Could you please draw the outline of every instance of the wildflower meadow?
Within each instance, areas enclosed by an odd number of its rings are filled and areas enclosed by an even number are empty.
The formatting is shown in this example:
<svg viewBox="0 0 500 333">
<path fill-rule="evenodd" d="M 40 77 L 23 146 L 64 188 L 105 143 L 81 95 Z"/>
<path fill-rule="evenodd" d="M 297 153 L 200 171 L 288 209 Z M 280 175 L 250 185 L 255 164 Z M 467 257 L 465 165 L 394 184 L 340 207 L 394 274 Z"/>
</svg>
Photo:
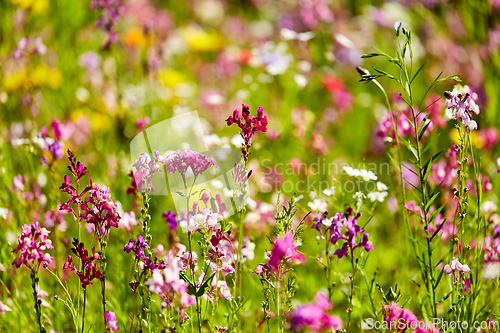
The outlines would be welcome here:
<svg viewBox="0 0 500 333">
<path fill-rule="evenodd" d="M 500 145 L 500 0 L 188 0 L 0 0 L 0 332 L 241 333 L 329 332 L 500 333 Z"/>
</svg>

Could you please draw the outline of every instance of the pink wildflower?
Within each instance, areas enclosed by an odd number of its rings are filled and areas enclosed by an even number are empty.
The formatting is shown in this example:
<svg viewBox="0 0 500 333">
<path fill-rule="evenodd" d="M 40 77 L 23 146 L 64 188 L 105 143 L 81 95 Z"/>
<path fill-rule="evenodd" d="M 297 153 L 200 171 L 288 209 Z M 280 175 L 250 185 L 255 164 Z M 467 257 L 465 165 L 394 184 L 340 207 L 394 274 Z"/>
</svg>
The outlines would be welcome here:
<svg viewBox="0 0 500 333">
<path fill-rule="evenodd" d="M 110 311 L 105 311 L 103 315 L 104 315 L 108 328 L 107 327 L 106 331 L 112 331 L 110 332 L 116 331 L 120 329 L 117 325 L 118 322 L 117 322 L 115 313 Z"/>
<path fill-rule="evenodd" d="M 40 264 L 48 265 L 53 259 L 48 253 L 43 253 L 41 249 L 51 249 L 53 248 L 51 240 L 46 237 L 51 232 L 44 228 L 40 228 L 39 222 L 36 222 L 30 225 L 26 224 L 22 227 L 22 232 L 18 239 L 19 245 L 11 252 L 16 253 L 21 252 L 20 257 L 15 259 L 13 263 L 18 269 L 23 263 L 32 270 L 38 271 Z M 36 266 L 33 264 L 37 261 Z"/>
<path fill-rule="evenodd" d="M 331 329 L 338 330 L 342 327 L 343 323 L 339 316 L 328 314 L 327 310 L 330 310 L 333 306 L 330 300 L 324 295 L 318 292 L 315 296 L 314 302 L 298 307 L 290 313 L 290 327 L 293 332 L 302 332 L 305 328 L 309 328 L 310 332 L 324 332 Z"/>
</svg>

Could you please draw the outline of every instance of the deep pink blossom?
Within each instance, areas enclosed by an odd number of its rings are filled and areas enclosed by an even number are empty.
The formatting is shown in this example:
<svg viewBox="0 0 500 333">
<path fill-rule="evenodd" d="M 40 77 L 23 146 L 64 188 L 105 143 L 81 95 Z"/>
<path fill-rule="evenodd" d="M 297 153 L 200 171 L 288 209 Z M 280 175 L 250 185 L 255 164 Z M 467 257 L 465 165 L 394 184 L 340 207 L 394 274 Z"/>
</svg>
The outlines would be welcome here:
<svg viewBox="0 0 500 333">
<path fill-rule="evenodd" d="M 284 236 L 280 237 L 276 237 L 274 241 L 274 245 L 271 251 L 270 257 L 268 263 L 269 266 L 272 270 L 277 271 L 282 261 L 282 260 L 291 261 L 296 261 L 301 264 L 305 264 L 306 260 L 305 256 L 302 253 L 298 252 L 294 237 L 292 232 L 287 232 Z"/>
<path fill-rule="evenodd" d="M 289 320 L 290 320 L 290 329 L 294 332 L 301 332 L 305 329 L 308 328 L 310 332 L 324 332 L 331 329 L 337 330 L 341 329 L 343 323 L 339 316 L 328 314 L 327 310 L 330 310 L 333 306 L 330 300 L 324 295 L 318 292 L 315 296 L 314 302 L 305 305 L 299 306 L 291 312 Z"/>
<path fill-rule="evenodd" d="M 258 107 L 257 116 L 250 116 L 250 110 L 248 105 L 244 104 L 242 106 L 241 118 L 238 110 L 234 110 L 233 114 L 226 119 L 226 122 L 228 126 L 235 124 L 240 128 L 240 134 L 244 141 L 241 148 L 243 153 L 244 159 L 247 160 L 250 154 L 251 140 L 254 135 L 259 131 L 263 132 L 267 132 L 267 127 L 268 123 L 267 116 L 264 112 L 262 106 Z"/>
<path fill-rule="evenodd" d="M 103 315 L 106 320 L 106 322 L 107 326 L 106 331 L 112 331 L 110 332 L 116 331 L 120 329 L 117 325 L 118 323 L 115 313 L 110 311 L 105 311 Z"/>
<path fill-rule="evenodd" d="M 108 237 L 110 228 L 113 227 L 118 228 L 118 222 L 121 217 L 116 211 L 117 206 L 113 201 L 109 192 L 109 188 L 104 185 L 101 189 L 95 184 L 93 184 L 91 178 L 91 185 L 88 191 L 89 195 L 85 198 L 81 207 L 82 211 L 81 216 L 88 224 L 92 225 L 98 237 Z"/>
<path fill-rule="evenodd" d="M 92 280 L 101 278 L 102 274 L 97 268 L 93 260 L 100 260 L 100 256 L 96 253 L 94 247 L 92 250 L 92 256 L 89 256 L 88 252 L 85 248 L 83 243 L 79 242 L 77 238 L 75 238 L 72 243 L 73 245 L 72 251 L 76 257 L 80 259 L 81 263 L 79 271 L 74 265 L 72 258 L 69 254 L 68 261 L 64 264 L 63 269 L 67 269 L 72 271 L 77 274 L 80 280 L 83 290 L 89 285 L 93 285 Z"/>
<path fill-rule="evenodd" d="M 20 252 L 20 256 L 14 260 L 13 264 L 19 268 L 23 263 L 32 270 L 38 271 L 40 264 L 47 265 L 54 259 L 48 253 L 44 253 L 41 249 L 53 249 L 52 242 L 47 237 L 50 232 L 46 228 L 41 228 L 38 221 L 32 224 L 26 224 L 22 227 L 22 231 L 18 238 L 18 246 L 11 252 L 16 253 Z"/>
</svg>

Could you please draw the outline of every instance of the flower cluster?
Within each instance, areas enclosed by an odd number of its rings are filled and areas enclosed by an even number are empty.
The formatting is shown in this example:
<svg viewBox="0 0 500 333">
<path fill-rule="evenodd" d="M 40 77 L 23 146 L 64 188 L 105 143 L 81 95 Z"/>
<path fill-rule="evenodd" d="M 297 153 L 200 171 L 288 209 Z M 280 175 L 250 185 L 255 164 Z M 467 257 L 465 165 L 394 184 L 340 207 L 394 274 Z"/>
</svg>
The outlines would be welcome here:
<svg viewBox="0 0 500 333">
<path fill-rule="evenodd" d="M 118 228 L 118 222 L 121 217 L 116 211 L 117 205 L 113 202 L 108 188 L 104 185 L 101 189 L 95 184 L 93 184 L 91 179 L 91 185 L 88 191 L 89 195 L 83 202 L 81 217 L 90 225 L 92 225 L 99 239 L 104 236 L 108 238 L 110 227 Z"/>
<path fill-rule="evenodd" d="M 55 160 L 63 158 L 64 154 L 64 142 L 63 144 L 55 134 L 56 139 L 52 138 L 48 136 L 48 131 L 46 126 L 41 128 L 40 137 L 34 138 L 33 141 L 36 142 L 44 153 L 42 157 L 41 164 L 44 165 L 48 165 L 54 162 Z"/>
<path fill-rule="evenodd" d="M 11 252 L 16 253 L 21 252 L 19 257 L 14 260 L 13 264 L 18 268 L 23 264 L 34 271 L 38 271 L 40 264 L 48 265 L 53 259 L 48 253 L 43 253 L 43 250 L 53 248 L 51 240 L 46 237 L 51 232 L 44 228 L 41 229 L 38 221 L 32 224 L 25 224 L 22 228 L 21 235 L 18 236 L 18 246 Z M 36 267 L 34 264 L 36 260 L 37 262 Z"/>
<path fill-rule="evenodd" d="M 81 263 L 81 269 L 77 270 L 74 265 L 70 254 L 66 263 L 64 264 L 63 269 L 67 269 L 72 271 L 77 274 L 84 290 L 89 285 L 93 285 L 92 280 L 101 278 L 102 274 L 97 268 L 93 260 L 101 260 L 100 256 L 96 253 L 94 247 L 92 250 L 92 256 L 89 256 L 88 252 L 85 248 L 83 242 L 79 242 L 79 241 L 76 237 L 72 243 L 73 245 L 72 252 L 80 259 Z"/>
<path fill-rule="evenodd" d="M 274 274 L 279 272 L 283 262 L 287 263 L 296 262 L 300 264 L 305 264 L 306 258 L 303 254 L 298 251 L 294 236 L 292 232 L 287 232 L 281 237 L 275 237 L 273 247 L 270 254 L 268 262 L 264 265 L 258 265 L 254 273 L 263 276 L 269 273 Z"/>
<path fill-rule="evenodd" d="M 162 216 L 168 224 L 170 229 L 173 230 L 177 230 L 178 228 L 176 217 L 175 213 L 171 210 L 167 212 L 163 212 Z"/>
<path fill-rule="evenodd" d="M 468 86 L 458 86 L 458 85 L 454 87 L 453 91 L 447 91 L 443 94 L 447 100 L 446 102 L 446 106 L 449 117 L 455 119 L 460 123 L 466 126 L 467 129 L 472 131 L 477 129 L 477 125 L 476 121 L 472 120 L 472 114 L 478 115 L 480 111 L 478 106 L 475 101 L 473 97 L 474 93 Z"/>
<path fill-rule="evenodd" d="M 169 173 L 179 172 L 185 182 L 186 173 L 190 170 L 196 179 L 197 177 L 211 166 L 215 166 L 215 161 L 212 159 L 204 155 L 189 149 L 185 151 L 176 151 L 168 155 L 165 162 L 167 169 Z"/>
<path fill-rule="evenodd" d="M 225 204 L 222 200 L 220 193 L 216 194 L 215 198 L 210 198 L 208 194 L 204 192 L 200 200 L 204 203 L 206 208 L 208 208 L 208 203 L 210 200 L 210 206 L 211 210 L 219 215 L 219 216 L 224 217 L 224 213 L 227 212 L 227 208 Z"/>
<path fill-rule="evenodd" d="M 373 180 L 374 181 L 378 179 L 376 175 L 371 171 L 369 171 L 365 169 L 360 169 L 362 170 L 355 169 L 349 166 L 344 166 L 343 169 L 346 173 L 348 175 L 356 178 L 360 178 L 364 180 L 365 181 L 369 181 Z"/>
<path fill-rule="evenodd" d="M 187 293 L 188 283 L 180 278 L 181 269 L 180 266 L 180 259 L 170 250 L 169 254 L 164 257 L 165 268 L 161 270 L 156 268 L 153 272 L 151 277 L 145 284 L 149 286 L 149 290 L 159 295 L 162 300 L 161 307 L 163 310 L 168 306 L 176 307 L 176 309 L 180 314 L 181 321 L 185 316 L 185 309 L 196 304 L 195 297 L 190 295 Z"/>
<path fill-rule="evenodd" d="M 399 307 L 397 303 L 393 302 L 388 305 L 384 305 L 383 313 L 384 315 L 384 324 L 382 327 L 386 328 L 388 332 L 401 332 L 410 331 L 416 333 L 439 333 L 440 331 L 434 327 L 433 323 L 427 322 L 420 322 L 410 309 L 403 309 Z"/>
<path fill-rule="evenodd" d="M 119 9 L 122 5 L 121 0 L 92 0 L 90 7 L 93 11 L 99 8 L 103 11 L 102 12 L 101 16 L 96 24 L 96 28 L 101 28 L 105 30 L 108 36 L 108 39 L 102 48 L 107 50 L 110 46 L 118 41 L 118 36 L 114 28 L 119 16 Z"/>
<path fill-rule="evenodd" d="M 250 117 L 250 113 L 249 106 L 243 103 L 242 108 L 242 114 L 240 119 L 239 110 L 234 110 L 233 115 L 229 116 L 226 120 L 227 125 L 230 126 L 234 123 L 237 124 L 240 129 L 240 134 L 244 141 L 242 145 L 242 150 L 243 156 L 246 162 L 248 159 L 250 154 L 251 140 L 257 131 L 267 132 L 267 126 L 268 124 L 267 115 L 264 114 L 262 106 L 258 108 L 257 115 Z"/>
<path fill-rule="evenodd" d="M 131 238 L 128 243 L 124 246 L 124 251 L 128 253 L 135 252 L 135 259 L 140 270 L 145 272 L 148 270 L 162 269 L 165 268 L 165 264 L 157 264 L 158 260 L 158 257 L 155 257 L 153 261 L 149 256 L 145 254 L 145 249 L 150 249 L 148 242 L 142 237 L 144 236 L 139 235 L 136 242 Z M 142 257 L 145 260 L 141 261 Z M 151 251 L 147 251 L 148 253 Z"/>
<path fill-rule="evenodd" d="M 64 204 L 60 205 L 60 210 L 65 210 L 71 212 L 75 219 L 77 218 L 70 204 L 80 204 L 81 198 L 88 190 L 86 187 L 80 194 L 79 191 L 80 179 L 89 172 L 87 169 L 81 162 L 76 160 L 74 153 L 68 148 L 67 153 L 71 164 L 67 167 L 75 179 L 76 183 L 74 187 L 69 176 L 65 174 L 63 184 L 58 188 L 63 192 L 70 194 L 71 198 Z"/>
<path fill-rule="evenodd" d="M 459 272 L 460 274 L 460 278 L 462 285 L 463 283 L 463 275 L 470 272 L 471 271 L 468 265 L 463 265 L 459 262 L 457 258 L 453 257 L 452 261 L 450 266 L 447 264 L 444 268 L 444 272 L 447 274 L 453 274 L 454 279 L 456 278 L 455 275 L 455 271 Z"/>
<path fill-rule="evenodd" d="M 26 55 L 32 55 L 37 54 L 44 55 L 47 51 L 47 47 L 43 43 L 42 37 L 37 37 L 32 44 L 31 42 L 32 38 L 28 36 L 29 37 L 22 37 L 20 40 L 14 53 L 14 58 L 19 59 Z"/>
<path fill-rule="evenodd" d="M 151 183 L 151 179 L 153 175 L 157 172 L 161 172 L 159 164 L 164 164 L 165 162 L 164 157 L 160 155 L 158 151 L 155 150 L 154 153 L 153 158 L 147 153 L 142 153 L 139 158 L 139 159 L 134 162 L 133 167 L 137 170 L 133 173 L 133 177 L 138 189 L 142 191 L 149 191 L 154 192 L 154 187 Z"/>
<path fill-rule="evenodd" d="M 373 250 L 372 242 L 368 240 L 369 235 L 357 224 L 357 222 L 362 213 L 353 214 L 353 209 L 348 207 L 345 214 L 339 213 L 335 214 L 332 218 L 328 218 L 328 212 L 321 214 L 319 212 L 317 216 L 314 220 L 313 228 L 317 229 L 322 236 L 321 226 L 326 226 L 329 233 L 329 241 L 334 245 L 343 240 L 344 242 L 341 248 L 336 250 L 334 254 L 341 258 L 350 254 L 358 247 L 362 247 L 367 251 Z"/>
<path fill-rule="evenodd" d="M 118 323 L 115 313 L 110 311 L 105 311 L 104 314 L 103 314 L 106 321 L 107 327 L 106 331 L 112 331 L 110 332 L 116 331 L 120 329 L 117 325 Z"/>
<path fill-rule="evenodd" d="M 311 332 L 325 332 L 330 329 L 339 330 L 343 324 L 342 320 L 337 316 L 328 314 L 328 310 L 332 309 L 333 306 L 330 300 L 324 295 L 318 292 L 315 296 L 314 302 L 299 306 L 290 313 L 289 322 L 290 328 L 292 332 L 303 332 L 303 330 L 307 328 Z"/>
</svg>

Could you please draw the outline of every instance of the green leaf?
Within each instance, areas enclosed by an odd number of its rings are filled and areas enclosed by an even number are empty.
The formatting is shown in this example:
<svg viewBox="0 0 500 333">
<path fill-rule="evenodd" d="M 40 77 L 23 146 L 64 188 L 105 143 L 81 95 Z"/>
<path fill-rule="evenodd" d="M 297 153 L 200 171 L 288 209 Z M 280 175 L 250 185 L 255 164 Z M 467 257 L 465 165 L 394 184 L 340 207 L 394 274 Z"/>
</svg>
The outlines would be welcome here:
<svg viewBox="0 0 500 333">
<path fill-rule="evenodd" d="M 412 107 L 412 105 L 410 101 L 401 93 L 399 93 L 399 94 L 404 101 L 406 102 L 409 107 Z"/>
<path fill-rule="evenodd" d="M 394 165 L 397 169 L 400 173 L 401 172 L 401 168 L 400 168 L 399 164 L 389 152 L 388 154 L 389 158 L 390 158 Z"/>
<path fill-rule="evenodd" d="M 431 240 L 432 240 L 437 236 L 439 232 L 443 227 L 445 225 L 446 219 L 443 220 L 443 221 L 434 232 L 432 236 L 431 235 Z"/>
<path fill-rule="evenodd" d="M 447 299 L 449 298 L 449 297 L 452 293 L 452 291 L 450 291 L 450 292 L 443 296 L 444 297 L 440 299 L 437 303 L 438 304 L 442 303 L 443 302 Z"/>
<path fill-rule="evenodd" d="M 421 122 L 426 124 L 425 125 L 420 131 L 418 137 L 418 141 L 420 142 L 427 129 L 430 125 L 433 122 L 429 121 L 427 123 L 427 119 L 425 117 L 423 121 Z"/>
<path fill-rule="evenodd" d="M 379 73 L 383 76 L 388 77 L 395 80 L 396 78 L 392 75 L 389 73 L 379 69 L 375 67 L 373 67 L 374 70 Z"/>
<path fill-rule="evenodd" d="M 432 196 L 427 203 L 425 207 L 425 212 L 428 212 L 429 207 L 430 207 L 435 199 L 439 196 L 440 192 L 438 192 Z"/>
<path fill-rule="evenodd" d="M 422 156 L 427 150 L 431 148 L 434 143 L 436 142 L 440 135 L 440 133 L 438 133 L 438 135 L 431 140 L 424 148 L 421 153 Z"/>
<path fill-rule="evenodd" d="M 382 54 L 378 53 L 368 53 L 370 54 L 365 54 L 360 57 L 364 59 L 366 58 L 370 58 L 374 57 L 383 56 Z"/>
<path fill-rule="evenodd" d="M 417 151 L 413 144 L 408 141 L 402 137 L 398 135 L 399 138 L 404 144 L 413 154 L 417 159 L 418 161 L 419 157 Z"/>
</svg>

